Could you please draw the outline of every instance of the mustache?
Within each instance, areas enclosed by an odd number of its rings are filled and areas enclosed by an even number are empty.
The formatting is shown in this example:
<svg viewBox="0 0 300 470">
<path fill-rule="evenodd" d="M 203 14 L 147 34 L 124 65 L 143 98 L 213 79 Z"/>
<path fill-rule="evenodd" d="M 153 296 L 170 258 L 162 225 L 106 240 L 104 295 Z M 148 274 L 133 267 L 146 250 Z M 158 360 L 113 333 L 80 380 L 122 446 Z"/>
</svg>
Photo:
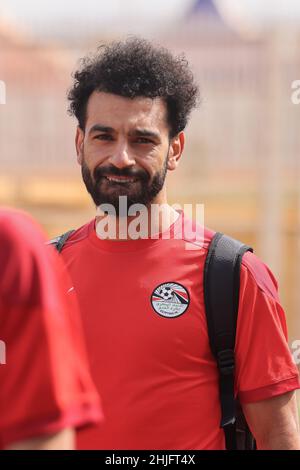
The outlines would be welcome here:
<svg viewBox="0 0 300 470">
<path fill-rule="evenodd" d="M 108 176 L 116 176 L 116 177 L 120 176 L 136 178 L 140 179 L 145 182 L 149 180 L 149 174 L 145 171 L 138 169 L 134 169 L 130 167 L 122 169 L 112 166 L 105 166 L 101 167 L 97 167 L 94 171 L 93 174 L 95 182 L 99 182 L 100 178 Z"/>
</svg>

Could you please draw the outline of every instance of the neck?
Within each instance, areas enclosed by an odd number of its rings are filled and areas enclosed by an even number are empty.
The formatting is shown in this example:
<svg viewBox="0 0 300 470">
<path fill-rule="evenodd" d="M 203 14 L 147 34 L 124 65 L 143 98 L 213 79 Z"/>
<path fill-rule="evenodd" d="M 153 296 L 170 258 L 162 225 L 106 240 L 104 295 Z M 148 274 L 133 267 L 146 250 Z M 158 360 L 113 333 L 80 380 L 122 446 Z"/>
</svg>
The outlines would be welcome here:
<svg viewBox="0 0 300 470">
<path fill-rule="evenodd" d="M 149 238 L 156 238 L 155 236 L 160 233 L 165 232 L 175 222 L 179 215 L 167 202 L 165 198 L 157 199 L 150 204 L 150 206 L 136 212 L 131 215 L 129 207 L 128 216 L 122 217 L 107 214 L 97 210 L 96 223 L 96 232 L 98 237 L 102 239 L 115 240 L 133 240 Z"/>
</svg>

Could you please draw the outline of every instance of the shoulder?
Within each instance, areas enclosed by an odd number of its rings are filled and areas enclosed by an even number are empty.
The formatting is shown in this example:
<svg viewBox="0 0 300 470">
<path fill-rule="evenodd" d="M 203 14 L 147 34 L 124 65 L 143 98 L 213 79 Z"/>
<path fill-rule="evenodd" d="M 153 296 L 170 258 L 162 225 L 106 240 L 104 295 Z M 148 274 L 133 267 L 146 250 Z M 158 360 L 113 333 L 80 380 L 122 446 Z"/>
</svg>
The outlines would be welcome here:
<svg viewBox="0 0 300 470">
<path fill-rule="evenodd" d="M 23 244 L 26 241 L 31 241 L 33 236 L 35 238 L 46 239 L 45 235 L 39 225 L 34 220 L 30 215 L 22 211 L 13 209 L 0 209 L 0 226 L 1 228 L 0 233 L 1 241 L 5 238 L 13 241 L 22 240 Z"/>
<path fill-rule="evenodd" d="M 44 244 L 46 240 L 46 235 L 38 224 L 31 216 L 24 212 L 12 209 L 0 209 L 0 235 L 1 257 L 1 263 L 2 267 L 6 264 L 5 261 L 11 263 L 13 259 L 18 259 L 19 263 L 24 259 L 28 259 L 36 257 L 43 249 Z"/>
<path fill-rule="evenodd" d="M 278 301 L 278 283 L 274 275 L 269 267 L 255 254 L 251 252 L 246 252 L 242 258 L 241 273 L 241 284 L 251 284 L 270 297 Z M 196 248 L 202 249 L 207 252 L 210 244 L 216 232 L 216 231 L 205 226 L 189 218 L 184 215 L 182 219 L 182 227 L 180 227 L 182 234 L 182 239 Z"/>
<path fill-rule="evenodd" d="M 241 281 L 258 289 L 266 295 L 279 303 L 278 288 L 278 283 L 274 275 L 269 267 L 257 256 L 254 253 L 248 252 L 243 256 L 242 262 L 241 273 Z"/>
<path fill-rule="evenodd" d="M 258 289 L 270 298 L 279 303 L 278 288 L 278 283 L 270 268 L 254 253 L 248 251 L 243 255 L 241 267 L 241 287 L 246 286 L 254 289 Z M 207 253 L 211 242 L 216 233 L 217 232 L 184 216 L 183 221 L 183 241 L 191 243 L 194 247 L 198 247 L 202 249 Z"/>
<path fill-rule="evenodd" d="M 55 278 L 53 270 L 57 268 L 60 261 L 57 255 L 46 249 L 45 244 L 47 238 L 38 224 L 26 213 L 19 211 L 7 209 L 0 209 L 0 262 L 2 278 L 0 289 L 1 301 L 7 305 L 30 305 L 35 303 L 40 306 L 45 293 L 54 283 L 53 278 Z"/>
</svg>

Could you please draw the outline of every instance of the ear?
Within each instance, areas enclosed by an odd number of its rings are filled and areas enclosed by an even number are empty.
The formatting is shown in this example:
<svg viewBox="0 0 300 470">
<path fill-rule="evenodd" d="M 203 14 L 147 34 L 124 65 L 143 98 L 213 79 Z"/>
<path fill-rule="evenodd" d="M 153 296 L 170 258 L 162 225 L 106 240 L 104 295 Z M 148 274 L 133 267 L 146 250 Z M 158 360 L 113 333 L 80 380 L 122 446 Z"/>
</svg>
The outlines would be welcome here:
<svg viewBox="0 0 300 470">
<path fill-rule="evenodd" d="M 82 164 L 83 158 L 83 154 L 84 136 L 84 131 L 78 126 L 77 126 L 75 139 L 75 143 L 77 156 L 77 160 L 80 165 Z"/>
<path fill-rule="evenodd" d="M 168 157 L 167 169 L 171 171 L 172 171 L 176 169 L 179 163 L 180 158 L 183 152 L 185 143 L 185 135 L 183 131 L 176 136 L 171 140 L 170 145 Z"/>
</svg>

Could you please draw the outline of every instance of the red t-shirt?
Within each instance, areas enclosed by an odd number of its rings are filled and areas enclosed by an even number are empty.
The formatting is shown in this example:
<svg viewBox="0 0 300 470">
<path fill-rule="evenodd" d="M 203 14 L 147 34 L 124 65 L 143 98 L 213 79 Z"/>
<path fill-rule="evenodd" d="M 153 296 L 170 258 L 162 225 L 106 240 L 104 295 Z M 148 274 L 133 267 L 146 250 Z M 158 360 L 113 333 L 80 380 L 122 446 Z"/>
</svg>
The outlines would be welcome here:
<svg viewBox="0 0 300 470">
<path fill-rule="evenodd" d="M 101 394 L 105 421 L 96 428 L 78 431 L 78 448 L 85 449 L 224 449 L 224 436 L 220 426 L 220 405 L 218 393 L 218 370 L 209 346 L 203 295 L 203 269 L 209 244 L 214 232 L 192 224 L 195 234 L 203 232 L 203 237 L 186 233 L 182 227 L 191 224 L 182 213 L 172 227 L 170 239 L 146 239 L 119 241 L 99 239 L 96 233 L 94 220 L 77 230 L 68 241 L 62 253 L 69 270 L 81 309 L 93 379 Z M 298 372 L 288 347 L 285 316 L 278 298 L 276 281 L 266 266 L 254 254 L 248 253 L 244 256 L 241 271 L 240 304 L 238 320 L 236 351 L 236 392 L 243 403 L 261 400 L 299 388 Z"/>
<path fill-rule="evenodd" d="M 98 394 L 89 375 L 87 358 L 82 337 L 82 326 L 75 298 L 69 290 L 72 285 L 61 260 L 52 247 L 45 246 L 45 237 L 33 221 L 25 213 L 3 209 L 0 213 L 0 336 L 1 346 L 0 369 L 0 449 L 18 441 L 48 433 L 54 433 L 66 427 L 79 426 L 97 423 L 101 417 Z"/>
</svg>

